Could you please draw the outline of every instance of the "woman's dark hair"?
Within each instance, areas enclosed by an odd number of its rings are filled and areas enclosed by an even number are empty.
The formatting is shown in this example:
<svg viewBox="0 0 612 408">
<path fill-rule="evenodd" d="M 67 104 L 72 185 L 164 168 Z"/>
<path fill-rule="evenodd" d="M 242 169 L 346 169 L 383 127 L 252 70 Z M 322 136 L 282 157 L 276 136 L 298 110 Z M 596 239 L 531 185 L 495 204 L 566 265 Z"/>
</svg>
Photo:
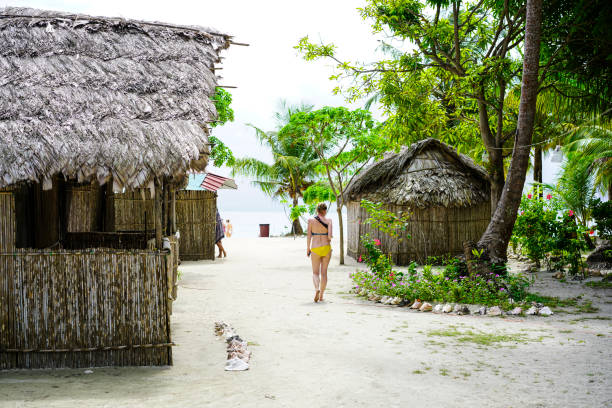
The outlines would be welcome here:
<svg viewBox="0 0 612 408">
<path fill-rule="evenodd" d="M 317 205 L 317 212 L 320 213 L 324 211 L 327 211 L 327 205 L 323 202 L 322 202 Z"/>
</svg>

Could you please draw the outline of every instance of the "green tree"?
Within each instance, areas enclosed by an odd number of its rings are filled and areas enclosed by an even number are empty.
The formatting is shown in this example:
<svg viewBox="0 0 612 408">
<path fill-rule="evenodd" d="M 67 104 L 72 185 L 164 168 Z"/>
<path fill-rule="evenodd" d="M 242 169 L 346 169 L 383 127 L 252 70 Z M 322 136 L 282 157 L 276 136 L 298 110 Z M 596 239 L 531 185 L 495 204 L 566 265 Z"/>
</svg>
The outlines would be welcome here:
<svg viewBox="0 0 612 408">
<path fill-rule="evenodd" d="M 600 116 L 583 122 L 571 127 L 569 134 L 566 139 L 566 150 L 589 156 L 592 160 L 590 168 L 595 174 L 595 184 L 599 187 L 602 192 L 607 192 L 608 200 L 612 200 L 612 122 L 608 116 Z"/>
<path fill-rule="evenodd" d="M 293 114 L 308 112 L 313 107 L 306 105 L 291 106 L 281 101 L 281 110 L 275 114 L 277 122 L 277 130 L 267 132 L 251 125 L 255 131 L 258 139 L 261 143 L 269 148 L 273 156 L 273 160 L 271 164 L 265 162 L 259 159 L 251 157 L 236 159 L 233 164 L 233 174 L 240 174 L 256 178 L 253 184 L 257 186 L 266 194 L 272 197 L 291 200 L 292 206 L 292 214 L 296 214 L 300 198 L 308 187 L 313 184 L 318 172 L 319 161 L 313 147 L 300 138 L 300 133 L 292 133 L 285 130 L 282 135 L 278 132 Z M 302 234 L 303 230 L 298 217 L 292 217 L 292 233 L 297 234 Z"/>
<path fill-rule="evenodd" d="M 220 126 L 228 122 L 234 122 L 234 112 L 231 107 L 232 99 L 232 95 L 222 88 L 217 88 L 215 94 L 212 99 L 215 105 L 217 112 L 217 120 L 209 124 L 213 128 Z M 210 161 L 217 167 L 224 165 L 232 166 L 235 159 L 232 152 L 220 139 L 213 135 L 209 136 L 209 142 L 211 145 Z"/>
<path fill-rule="evenodd" d="M 319 110 L 311 112 L 302 112 L 292 115 L 289 124 L 282 129 L 280 133 L 285 137 L 298 134 L 305 143 L 312 147 L 319 159 L 322 171 L 336 199 L 336 209 L 339 221 L 340 251 L 340 264 L 344 264 L 344 233 L 342 211 L 344 204 L 343 195 L 346 187 L 360 170 L 373 158 L 382 154 L 389 147 L 385 138 L 379 137 L 377 130 L 377 124 L 372 118 L 370 112 L 360 109 L 352 111 L 343 107 L 325 107 Z"/>
<path fill-rule="evenodd" d="M 420 111 L 413 109 L 427 107 L 423 112 L 433 112 L 435 107 L 444 112 L 447 129 L 440 134 L 460 149 L 478 157 L 480 147 L 474 145 L 475 125 L 488 159 L 486 164 L 491 180 L 492 222 L 478 244 L 490 250 L 492 258 L 503 262 L 515 218 L 529 160 L 528 154 L 534 125 L 531 111 L 539 91 L 549 89 L 570 98 L 594 97 L 597 93 L 606 95 L 609 88 L 610 31 L 604 18 L 611 4 L 602 0 L 586 0 L 575 2 L 560 0 L 547 1 L 545 19 L 531 20 L 532 39 L 538 37 L 538 64 L 530 63 L 536 74 L 525 83 L 526 72 L 521 53 L 527 58 L 527 11 L 530 6 L 541 16 L 542 2 L 501 0 L 471 2 L 428 0 L 370 0 L 361 11 L 364 18 L 369 19 L 375 32 L 383 32 L 394 39 L 411 43 L 413 50 L 390 53 L 392 57 L 366 65 L 347 62 L 337 58 L 334 44 L 313 44 L 305 36 L 296 47 L 309 60 L 325 57 L 336 61 L 338 73 L 331 78 L 351 77 L 356 81 L 345 91 L 351 100 L 372 92 L 381 92 L 380 100 L 392 116 L 385 123 L 401 126 L 395 134 L 419 135 L 418 122 L 409 117 Z M 522 80 L 521 109 L 507 109 L 506 94 Z M 406 91 L 415 84 L 429 90 L 424 97 Z M 505 165 L 511 155 L 512 162 L 505 179 Z M 543 26 L 545 47 L 539 53 Z M 427 116 L 429 124 L 439 123 Z M 569 88 L 581 91 L 567 94 Z M 517 151 L 515 144 L 518 140 L 522 142 Z"/>
</svg>

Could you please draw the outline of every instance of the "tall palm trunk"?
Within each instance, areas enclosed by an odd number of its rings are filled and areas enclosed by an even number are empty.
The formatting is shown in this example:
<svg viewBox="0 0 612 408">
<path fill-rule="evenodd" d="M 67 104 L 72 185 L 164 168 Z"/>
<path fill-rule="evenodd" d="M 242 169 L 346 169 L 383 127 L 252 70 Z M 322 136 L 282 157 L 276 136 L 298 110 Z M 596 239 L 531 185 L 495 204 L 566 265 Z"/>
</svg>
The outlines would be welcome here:
<svg viewBox="0 0 612 408">
<path fill-rule="evenodd" d="M 477 246 L 485 249 L 489 259 L 494 263 L 505 263 L 507 259 L 506 253 L 516 218 L 521 198 L 529 162 L 529 156 L 535 119 L 537 97 L 539 84 L 538 80 L 542 11 L 542 0 L 527 0 L 526 12 L 524 57 L 521 95 L 515 140 L 512 158 L 505 185 L 501 197 L 490 222 L 485 232 L 479 241 Z"/>
<path fill-rule="evenodd" d="M 292 226 L 292 234 L 297 235 L 302 235 L 303 231 L 299 218 L 297 218 L 293 221 Z M 293 208 L 295 208 L 299 205 L 298 200 L 297 194 L 293 199 Z"/>
<path fill-rule="evenodd" d="M 541 183 L 543 182 L 542 163 L 543 162 L 542 155 L 542 150 L 540 146 L 536 146 L 534 149 L 534 159 L 533 178 L 534 182 Z"/>
</svg>

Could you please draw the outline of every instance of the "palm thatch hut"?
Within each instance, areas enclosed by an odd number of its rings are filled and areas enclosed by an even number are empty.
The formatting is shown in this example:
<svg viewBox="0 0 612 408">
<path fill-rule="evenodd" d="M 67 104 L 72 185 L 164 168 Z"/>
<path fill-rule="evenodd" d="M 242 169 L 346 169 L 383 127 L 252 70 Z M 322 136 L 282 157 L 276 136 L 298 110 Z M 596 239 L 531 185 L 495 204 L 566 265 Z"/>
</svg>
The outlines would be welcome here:
<svg viewBox="0 0 612 408">
<path fill-rule="evenodd" d="M 112 365 L 171 365 L 170 313 L 172 300 L 176 295 L 176 243 L 171 236 L 176 229 L 175 191 L 186 184 L 188 171 L 204 171 L 207 161 L 209 124 L 217 118 L 212 96 L 218 84 L 214 65 L 220 62 L 219 53 L 230 46 L 231 36 L 206 28 L 11 7 L 0 9 L 0 296 L 0 368 L 70 367 Z M 154 197 L 148 216 L 155 226 L 152 231 L 121 233 L 114 230 L 108 202 L 114 193 L 137 190 L 144 199 L 145 191 Z"/>
<path fill-rule="evenodd" d="M 455 149 L 435 139 L 427 139 L 416 143 L 396 154 L 392 154 L 364 169 L 347 188 L 345 195 L 348 205 L 348 255 L 357 258 L 365 252 L 359 238 L 367 233 L 373 238 L 381 239 L 383 251 L 392 254 L 393 261 L 398 265 L 406 265 L 413 261 L 424 262 L 429 258 L 463 253 L 463 241 L 478 239 L 487 227 L 490 219 L 489 182 L 487 173 L 467 156 L 457 153 Z M 408 212 L 412 215 L 406 232 L 410 237 L 400 242 L 372 228 L 365 221 L 369 214 L 359 205 L 362 199 L 384 203 L 384 209 L 397 213 Z"/>
</svg>

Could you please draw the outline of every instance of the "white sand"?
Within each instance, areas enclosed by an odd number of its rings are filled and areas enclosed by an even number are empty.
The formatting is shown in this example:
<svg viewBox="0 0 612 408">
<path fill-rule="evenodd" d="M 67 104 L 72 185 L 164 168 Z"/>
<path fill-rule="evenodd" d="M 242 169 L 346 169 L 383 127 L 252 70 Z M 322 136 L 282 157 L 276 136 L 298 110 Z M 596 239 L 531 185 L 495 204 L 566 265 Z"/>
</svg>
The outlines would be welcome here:
<svg viewBox="0 0 612 408">
<path fill-rule="evenodd" d="M 601 310 L 596 314 L 564 314 L 546 318 L 500 318 L 473 316 L 436 315 L 362 301 L 346 293 L 350 286 L 347 274 L 355 269 L 354 261 L 341 268 L 333 258 L 327 302 L 314 305 L 309 261 L 305 256 L 305 240 L 300 238 L 240 239 L 225 239 L 229 258 L 212 262 L 185 262 L 180 268 L 183 274 L 173 316 L 174 366 L 166 368 L 117 368 L 93 369 L 93 374 L 84 374 L 84 370 L 5 371 L 0 373 L 0 407 L 393 407 L 399 406 L 442 407 L 591 407 L 612 406 L 612 320 L 574 320 L 583 317 L 612 317 L 611 290 L 591 290 L 579 284 L 561 284 L 543 274 L 537 290 L 570 297 L 584 292 Z M 233 325 L 243 338 L 254 343 L 250 370 L 246 372 L 224 372 L 225 343 L 214 335 L 213 322 L 223 320 Z M 458 342 L 456 337 L 431 336 L 431 330 L 448 330 L 453 327 L 474 332 L 521 334 L 533 340 L 525 344 L 509 342 L 484 347 L 470 342 Z"/>
</svg>

